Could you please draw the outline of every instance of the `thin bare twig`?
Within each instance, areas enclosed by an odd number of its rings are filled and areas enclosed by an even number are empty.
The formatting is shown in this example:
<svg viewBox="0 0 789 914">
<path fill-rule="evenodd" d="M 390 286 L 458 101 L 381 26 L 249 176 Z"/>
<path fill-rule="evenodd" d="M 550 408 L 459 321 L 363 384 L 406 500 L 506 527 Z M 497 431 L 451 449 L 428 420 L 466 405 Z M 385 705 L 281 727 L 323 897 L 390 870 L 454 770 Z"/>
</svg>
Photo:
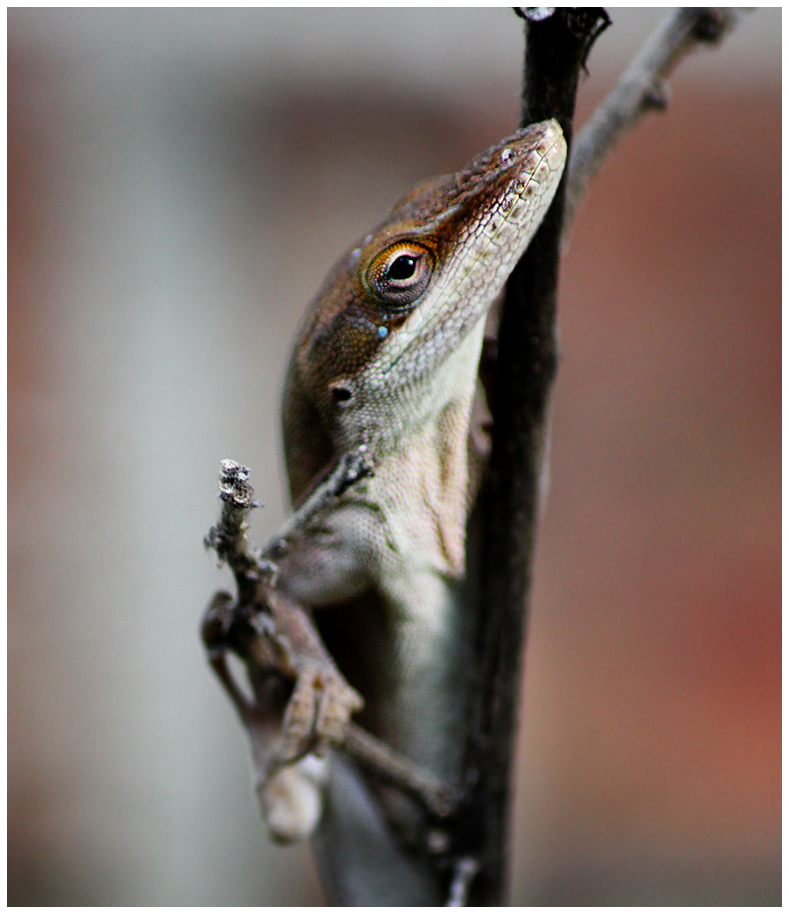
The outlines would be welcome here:
<svg viewBox="0 0 789 914">
<path fill-rule="evenodd" d="M 613 89 L 588 120 L 576 138 L 570 157 L 563 230 L 566 234 L 588 185 L 614 147 L 625 134 L 634 128 L 650 110 L 664 110 L 669 100 L 669 90 L 666 80 L 683 57 L 700 45 L 713 45 L 719 43 L 737 22 L 743 11 L 733 8 L 680 8 L 672 11 L 650 37 L 628 66 Z"/>
<path fill-rule="evenodd" d="M 472 881 L 479 871 L 479 863 L 473 857 L 462 857 L 456 862 L 450 887 L 449 896 L 446 906 L 455 906 L 460 907 L 467 906 L 469 891 Z"/>
<path fill-rule="evenodd" d="M 435 816 L 442 818 L 449 816 L 454 811 L 457 801 L 457 791 L 395 752 L 385 743 L 355 724 L 350 724 L 339 748 L 381 781 L 397 788 L 418 800 Z"/>
</svg>

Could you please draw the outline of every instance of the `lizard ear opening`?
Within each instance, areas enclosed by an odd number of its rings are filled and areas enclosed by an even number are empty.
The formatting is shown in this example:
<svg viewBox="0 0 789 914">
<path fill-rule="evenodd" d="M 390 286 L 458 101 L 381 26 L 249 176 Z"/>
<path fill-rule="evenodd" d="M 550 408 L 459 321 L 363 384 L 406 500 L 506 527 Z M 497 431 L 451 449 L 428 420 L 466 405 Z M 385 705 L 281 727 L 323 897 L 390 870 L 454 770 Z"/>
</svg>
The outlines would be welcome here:
<svg viewBox="0 0 789 914">
<path fill-rule="evenodd" d="M 330 385 L 331 394 L 335 403 L 341 406 L 348 406 L 353 396 L 352 392 L 348 387 L 341 383 Z"/>
<path fill-rule="evenodd" d="M 408 241 L 401 241 L 387 248 L 375 257 L 366 273 L 367 285 L 376 298 L 389 310 L 400 310 L 410 308 L 424 292 L 431 278 L 434 260 L 432 252 L 425 246 Z"/>
</svg>

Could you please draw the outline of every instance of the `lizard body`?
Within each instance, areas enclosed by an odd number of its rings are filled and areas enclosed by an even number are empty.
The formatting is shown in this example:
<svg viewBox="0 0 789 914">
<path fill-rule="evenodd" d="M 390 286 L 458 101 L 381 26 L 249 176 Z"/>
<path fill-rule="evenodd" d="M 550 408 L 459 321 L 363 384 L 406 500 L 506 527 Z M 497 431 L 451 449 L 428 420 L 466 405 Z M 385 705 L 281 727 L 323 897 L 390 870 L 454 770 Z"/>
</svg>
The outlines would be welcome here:
<svg viewBox="0 0 789 914">
<path fill-rule="evenodd" d="M 342 454 L 364 447 L 375 473 L 351 486 L 336 503 L 290 540 L 278 564 L 277 587 L 318 612 L 316 622 L 341 672 L 366 700 L 359 721 L 402 754 L 448 782 L 458 777 L 464 704 L 463 673 L 467 671 L 470 615 L 464 578 L 466 526 L 476 487 L 468 438 L 486 315 L 539 224 L 555 192 L 564 165 L 565 143 L 557 123 L 549 121 L 522 130 L 478 156 L 463 171 L 422 184 L 396 204 L 388 218 L 337 263 L 309 308 L 290 363 L 283 401 L 283 423 L 286 461 L 294 505 L 301 505 Z"/>
<path fill-rule="evenodd" d="M 476 450 L 476 412 L 483 401 L 478 370 L 487 315 L 550 205 L 564 167 L 567 145 L 556 121 L 547 121 L 524 128 L 477 156 L 461 171 L 420 184 L 396 204 L 386 219 L 336 263 L 307 312 L 290 362 L 283 399 L 283 427 L 286 463 L 295 513 L 257 559 L 238 551 L 245 541 L 243 515 L 229 510 L 207 539 L 221 557 L 237 555 L 238 604 L 218 593 L 203 622 L 210 660 L 249 730 L 263 815 L 275 840 L 292 841 L 316 832 L 315 845 L 336 904 L 407 904 L 441 896 L 435 872 L 421 852 L 441 853 L 439 838 L 430 849 L 425 804 L 406 797 L 405 775 L 373 784 L 343 755 L 321 758 L 327 747 L 346 745 L 351 715 L 379 741 L 374 753 L 393 751 L 394 769 L 412 766 L 420 783 L 457 785 L 460 773 L 475 606 L 472 575 L 467 574 L 467 529 L 483 462 Z M 251 507 L 246 468 L 225 460 L 220 484 L 225 502 Z M 246 659 L 256 699 L 250 706 L 235 685 L 222 656 L 228 646 Z M 290 697 L 281 691 L 282 678 L 295 682 Z M 236 615 L 244 635 L 231 635 Z"/>
</svg>

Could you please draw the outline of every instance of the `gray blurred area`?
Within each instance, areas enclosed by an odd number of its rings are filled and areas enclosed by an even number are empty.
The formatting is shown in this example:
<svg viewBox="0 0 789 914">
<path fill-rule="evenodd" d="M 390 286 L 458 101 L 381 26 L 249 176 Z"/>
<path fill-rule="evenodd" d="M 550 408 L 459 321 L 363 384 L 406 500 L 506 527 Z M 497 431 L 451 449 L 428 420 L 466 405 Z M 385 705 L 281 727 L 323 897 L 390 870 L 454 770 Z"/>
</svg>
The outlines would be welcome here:
<svg viewBox="0 0 789 914">
<path fill-rule="evenodd" d="M 231 583 L 201 544 L 217 515 L 216 470 L 224 456 L 248 463 L 261 502 L 253 533 L 259 541 L 272 534 L 286 512 L 277 408 L 283 371 L 299 317 L 335 258 L 414 182 L 458 166 L 518 125 L 522 28 L 510 9 L 9 9 L 9 761 L 8 902 L 17 905 L 307 905 L 323 903 L 308 849 L 273 847 L 256 815 L 243 734 L 203 659 L 196 628 L 212 592 Z M 595 182 L 575 227 L 560 287 L 561 370 L 553 408 L 552 489 L 539 546 L 523 707 L 514 831 L 513 903 L 534 905 L 780 904 L 780 838 L 780 10 L 751 12 L 722 49 L 688 59 L 673 82 L 673 104 L 627 139 Z M 663 13 L 612 9 L 613 24 L 592 54 L 581 100 L 581 121 Z"/>
</svg>

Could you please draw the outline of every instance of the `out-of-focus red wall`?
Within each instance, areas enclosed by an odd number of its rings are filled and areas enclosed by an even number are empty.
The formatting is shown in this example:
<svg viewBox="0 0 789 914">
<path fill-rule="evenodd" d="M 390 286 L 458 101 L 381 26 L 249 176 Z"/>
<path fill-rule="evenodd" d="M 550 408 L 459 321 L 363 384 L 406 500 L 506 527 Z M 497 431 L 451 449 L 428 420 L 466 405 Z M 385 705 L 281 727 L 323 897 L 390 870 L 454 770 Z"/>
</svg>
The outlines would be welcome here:
<svg viewBox="0 0 789 914">
<path fill-rule="evenodd" d="M 545 903 L 680 903 L 693 869 L 710 883 L 696 904 L 737 900 L 736 880 L 750 881 L 754 905 L 780 897 L 781 765 L 780 338 L 780 97 L 698 92 L 689 87 L 677 90 L 669 113 L 642 125 L 600 175 L 579 218 L 563 268 L 560 299 L 563 358 L 553 408 L 552 492 L 541 534 L 532 623 L 532 648 L 545 644 L 528 655 L 523 743 L 526 771 L 540 772 L 545 794 L 537 806 L 528 786 L 521 795 L 520 817 L 549 815 L 552 851 L 566 864 L 554 867 L 545 887 Z M 525 899 L 530 895 L 526 879 L 518 883 Z"/>
</svg>

